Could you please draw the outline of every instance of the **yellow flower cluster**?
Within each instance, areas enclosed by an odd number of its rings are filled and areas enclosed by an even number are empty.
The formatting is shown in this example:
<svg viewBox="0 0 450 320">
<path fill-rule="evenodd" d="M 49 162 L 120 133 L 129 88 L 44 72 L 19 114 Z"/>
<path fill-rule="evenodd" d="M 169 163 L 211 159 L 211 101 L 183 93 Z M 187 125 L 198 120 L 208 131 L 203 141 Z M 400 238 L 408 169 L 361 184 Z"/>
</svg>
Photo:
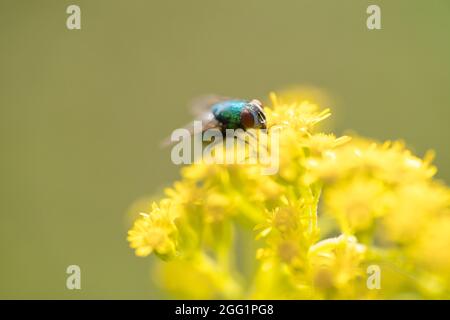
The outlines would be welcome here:
<svg viewBox="0 0 450 320">
<path fill-rule="evenodd" d="M 159 206 L 155 203 L 152 204 L 152 209 L 150 213 L 141 213 L 142 217 L 135 222 L 133 229 L 129 231 L 128 238 L 132 248 L 136 248 L 136 256 L 147 256 L 151 253 L 154 252 L 163 258 L 168 258 L 175 255 L 177 229 L 174 222 L 178 214 L 177 210 L 173 210 L 173 206 L 170 200 L 166 199 L 161 201 Z"/>
<path fill-rule="evenodd" d="M 154 253 L 164 260 L 156 264 L 155 273 L 160 285 L 176 298 L 205 298 L 320 299 L 417 298 L 450 298 L 450 191 L 446 186 L 432 179 L 437 169 L 430 164 L 434 154 L 429 153 L 422 159 L 416 157 L 400 142 L 388 142 L 380 144 L 370 140 L 315 132 L 318 123 L 331 116 L 328 109 L 322 111 L 315 105 L 306 101 L 284 101 L 271 93 L 271 106 L 265 108 L 269 129 L 277 127 L 280 135 L 279 172 L 273 175 L 261 175 L 260 164 L 216 164 L 201 162 L 182 168 L 182 179 L 166 190 L 166 197 L 148 210 L 146 205 L 142 207 L 142 213 L 128 234 L 128 241 L 139 257 Z M 381 285 L 376 288 L 370 287 L 368 270 L 380 270 Z"/>
</svg>

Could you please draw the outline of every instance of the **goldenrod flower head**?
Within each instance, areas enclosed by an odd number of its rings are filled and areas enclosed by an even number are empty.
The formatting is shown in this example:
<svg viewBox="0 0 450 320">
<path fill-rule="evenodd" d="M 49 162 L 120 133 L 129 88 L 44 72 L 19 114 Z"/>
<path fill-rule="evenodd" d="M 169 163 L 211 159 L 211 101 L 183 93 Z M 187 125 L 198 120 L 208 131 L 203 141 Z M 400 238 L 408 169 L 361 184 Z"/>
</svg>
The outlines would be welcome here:
<svg viewBox="0 0 450 320">
<path fill-rule="evenodd" d="M 405 244 L 409 244 L 416 240 L 418 235 L 422 234 L 431 225 L 433 229 L 438 224 L 437 220 L 448 215 L 450 202 L 450 194 L 448 188 L 436 183 L 428 181 L 417 181 L 411 183 L 401 184 L 392 189 L 388 206 L 389 211 L 382 220 L 383 225 L 386 230 L 386 236 L 394 241 Z"/>
<path fill-rule="evenodd" d="M 176 252 L 176 245 L 177 229 L 174 222 L 174 220 L 178 214 L 172 209 L 170 200 L 166 199 L 161 201 L 159 207 L 155 202 L 152 206 L 152 211 L 149 213 L 142 213 L 140 218 L 136 220 L 133 227 L 128 233 L 128 240 L 132 248 L 136 249 L 136 255 L 144 257 L 153 252 L 164 258 L 173 256 Z"/>
<path fill-rule="evenodd" d="M 410 254 L 428 269 L 441 273 L 446 277 L 448 282 L 450 276 L 448 272 L 450 269 L 450 251 L 448 246 L 450 242 L 450 213 L 448 210 L 445 215 L 423 226 L 424 230 L 420 235 L 418 241 L 410 250 Z"/>
<path fill-rule="evenodd" d="M 325 212 L 332 215 L 336 218 L 344 232 L 352 233 L 363 230 L 369 229 L 373 224 L 375 218 L 383 216 L 387 209 L 388 203 L 390 199 L 390 194 L 381 181 L 364 177 L 358 176 L 351 179 L 336 183 L 325 189 L 324 194 Z"/>
<path fill-rule="evenodd" d="M 342 235 L 336 238 L 325 239 L 317 243 L 310 248 L 308 255 L 313 280 L 319 289 L 326 290 L 335 289 L 339 290 L 352 285 L 352 281 L 362 276 L 365 272 L 361 265 L 366 253 L 366 247 L 358 243 L 356 238 L 353 236 Z"/>
<path fill-rule="evenodd" d="M 299 102 L 295 101 L 289 104 L 283 103 L 282 99 L 279 99 L 275 93 L 271 93 L 270 96 L 272 104 L 272 108 L 267 108 L 267 118 L 270 125 L 279 125 L 294 129 L 298 131 L 298 133 L 304 133 L 312 131 L 313 127 L 320 122 L 331 116 L 330 109 L 320 110 L 318 106 L 308 101 L 303 101 Z"/>
<path fill-rule="evenodd" d="M 310 176 L 321 179 L 329 180 L 338 179 L 343 179 L 356 173 L 360 173 L 373 176 L 373 178 L 380 179 L 389 183 L 406 183 L 423 179 L 430 179 L 436 172 L 436 168 L 430 164 L 433 157 L 433 152 L 428 152 L 424 159 L 413 156 L 409 150 L 407 150 L 402 142 L 386 142 L 381 144 L 362 138 L 352 139 L 352 143 L 345 144 L 342 148 L 326 154 L 321 158 L 312 157 L 308 159 L 307 166 L 310 171 Z"/>
<path fill-rule="evenodd" d="M 190 298 L 242 298 L 287 299 L 398 298 L 407 295 L 419 298 L 448 298 L 450 290 L 450 250 L 450 192 L 447 186 L 432 179 L 437 169 L 431 164 L 433 153 L 429 151 L 423 159 L 413 155 L 402 142 L 379 143 L 373 140 L 352 136 L 337 137 L 329 133 L 317 132 L 317 125 L 330 116 L 330 109 L 321 110 L 316 104 L 307 101 L 281 97 L 271 93 L 271 104 L 265 108 L 269 137 L 279 129 L 279 171 L 272 175 L 261 175 L 261 163 L 235 164 L 217 163 L 204 159 L 181 170 L 181 179 L 165 190 L 166 198 L 151 207 L 138 205 L 148 211 L 137 219 L 128 235 L 128 241 L 139 257 L 154 253 L 165 261 L 157 265 L 159 284 L 175 297 Z M 370 264 L 378 265 L 383 273 L 383 290 L 369 290 L 366 286 L 366 267 Z M 227 149 L 217 149 L 217 154 L 227 155 Z"/>
</svg>

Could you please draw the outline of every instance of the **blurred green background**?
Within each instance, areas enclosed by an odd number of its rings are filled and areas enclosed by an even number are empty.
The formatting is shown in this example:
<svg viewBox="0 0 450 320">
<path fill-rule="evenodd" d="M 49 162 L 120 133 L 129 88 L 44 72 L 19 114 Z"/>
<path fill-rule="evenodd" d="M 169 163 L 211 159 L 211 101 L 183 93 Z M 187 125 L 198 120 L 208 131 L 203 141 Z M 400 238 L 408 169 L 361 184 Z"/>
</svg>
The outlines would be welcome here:
<svg viewBox="0 0 450 320">
<path fill-rule="evenodd" d="M 208 0 L 178 1 L 44 0 L 36 1 L 0 0 L 0 139 L 1 143 L 0 254 L 0 298 L 165 298 L 150 282 L 149 267 L 153 258 L 137 259 L 125 240 L 129 222 L 124 214 L 132 202 L 142 196 L 156 194 L 178 177 L 178 169 L 169 161 L 170 150 L 159 149 L 159 142 L 173 130 L 191 119 L 185 103 L 199 94 L 214 93 L 232 96 L 265 99 L 269 91 L 300 84 L 318 88 L 327 94 L 335 132 L 342 133 L 349 128 L 362 135 L 380 139 L 405 139 L 413 150 L 421 156 L 429 147 L 437 151 L 438 178 L 448 181 L 450 177 L 448 140 L 450 133 L 448 122 L 450 103 L 450 1 L 380 1 L 316 1 Z M 378 4 L 382 11 L 382 30 L 369 31 L 366 27 L 366 9 L 369 4 Z M 66 290 L 66 267 L 71 264 L 80 265 L 82 273 L 82 290 Z M 82 29 L 71 31 L 66 28 L 66 7 L 74 3 L 81 7 Z"/>
</svg>

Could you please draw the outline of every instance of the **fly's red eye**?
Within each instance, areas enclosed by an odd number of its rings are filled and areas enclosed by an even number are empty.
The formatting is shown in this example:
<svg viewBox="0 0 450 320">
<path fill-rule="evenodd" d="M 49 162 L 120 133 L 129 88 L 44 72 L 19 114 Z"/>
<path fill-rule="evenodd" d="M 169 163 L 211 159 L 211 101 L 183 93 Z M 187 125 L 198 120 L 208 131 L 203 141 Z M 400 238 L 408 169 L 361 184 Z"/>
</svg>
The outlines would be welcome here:
<svg viewBox="0 0 450 320">
<path fill-rule="evenodd" d="M 255 121 L 253 117 L 253 114 L 248 110 L 244 109 L 241 113 L 240 117 L 241 123 L 241 125 L 245 128 L 253 128 L 255 123 Z"/>
</svg>

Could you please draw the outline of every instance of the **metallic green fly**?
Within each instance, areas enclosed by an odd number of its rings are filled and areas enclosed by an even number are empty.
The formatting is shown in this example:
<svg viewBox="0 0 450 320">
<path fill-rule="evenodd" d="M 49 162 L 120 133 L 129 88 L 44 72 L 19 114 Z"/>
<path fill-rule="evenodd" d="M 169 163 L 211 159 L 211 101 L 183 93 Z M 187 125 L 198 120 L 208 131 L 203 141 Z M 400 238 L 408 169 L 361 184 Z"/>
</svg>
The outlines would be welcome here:
<svg viewBox="0 0 450 320">
<path fill-rule="evenodd" d="M 264 111 L 263 105 L 259 100 L 255 99 L 250 100 L 229 98 L 213 96 L 205 96 L 193 101 L 191 108 L 198 121 L 202 121 L 202 132 L 211 129 L 217 129 L 224 133 L 228 129 L 241 129 L 245 130 L 254 129 L 267 129 L 266 118 Z M 185 127 L 193 134 L 193 129 L 192 124 Z M 170 141 L 166 140 L 165 145 L 170 144 Z"/>
<path fill-rule="evenodd" d="M 266 117 L 264 112 L 262 103 L 256 99 L 251 100 L 237 99 L 214 96 L 206 96 L 196 99 L 192 104 L 191 108 L 196 116 L 203 122 L 203 131 L 214 128 L 219 129 L 224 132 L 227 129 L 266 129 Z"/>
</svg>

